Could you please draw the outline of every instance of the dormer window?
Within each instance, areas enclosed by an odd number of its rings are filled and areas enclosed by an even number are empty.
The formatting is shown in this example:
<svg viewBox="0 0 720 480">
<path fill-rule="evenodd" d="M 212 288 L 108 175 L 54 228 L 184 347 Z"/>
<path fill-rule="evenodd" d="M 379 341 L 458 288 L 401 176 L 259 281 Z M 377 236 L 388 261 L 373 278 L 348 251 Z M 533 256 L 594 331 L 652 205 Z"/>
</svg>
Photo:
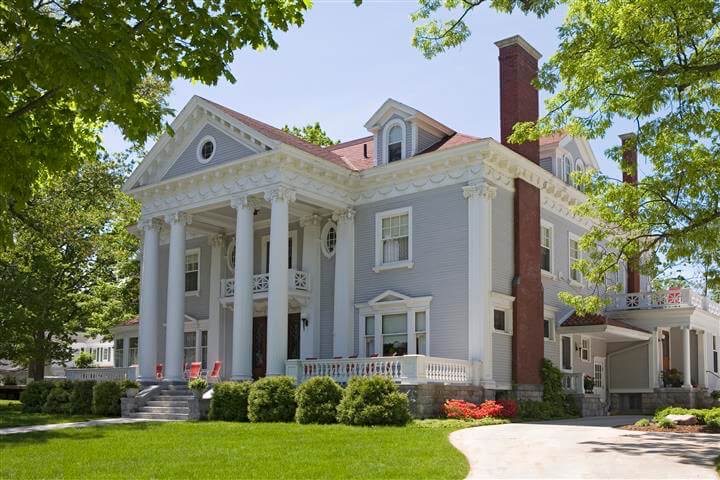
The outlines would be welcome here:
<svg viewBox="0 0 720 480">
<path fill-rule="evenodd" d="M 569 156 L 565 156 L 563 160 L 563 178 L 564 182 L 568 184 L 572 184 L 571 174 L 573 170 L 573 164 L 572 160 Z"/>
<path fill-rule="evenodd" d="M 403 121 L 399 119 L 389 121 L 385 128 L 385 155 L 386 163 L 390 163 L 396 161 L 401 160 L 406 157 L 405 134 L 405 125 Z"/>
</svg>

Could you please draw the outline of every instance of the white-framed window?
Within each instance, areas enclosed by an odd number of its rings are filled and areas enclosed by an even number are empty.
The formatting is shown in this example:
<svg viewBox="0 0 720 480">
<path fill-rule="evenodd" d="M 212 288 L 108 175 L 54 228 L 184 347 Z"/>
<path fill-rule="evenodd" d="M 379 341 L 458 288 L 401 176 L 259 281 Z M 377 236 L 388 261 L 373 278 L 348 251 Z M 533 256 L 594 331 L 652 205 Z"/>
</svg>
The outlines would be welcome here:
<svg viewBox="0 0 720 480">
<path fill-rule="evenodd" d="M 200 259 L 200 249 L 192 249 L 185 252 L 185 291 L 186 295 L 195 295 L 199 294 L 199 281 Z"/>
<path fill-rule="evenodd" d="M 494 309 L 493 312 L 493 326 L 496 331 L 506 332 L 506 326 L 507 322 L 506 313 L 504 310 Z"/>
<path fill-rule="evenodd" d="M 568 184 L 572 186 L 572 178 L 571 174 L 573 170 L 573 162 L 571 157 L 566 154 L 563 158 L 563 181 Z"/>
<path fill-rule="evenodd" d="M 118 368 L 124 367 L 124 338 L 119 338 L 114 340 L 115 351 L 114 360 L 114 366 Z"/>
<path fill-rule="evenodd" d="M 561 370 L 567 371 L 571 371 L 573 367 L 573 362 L 572 358 L 573 354 L 572 337 L 567 335 L 561 335 L 560 340 L 561 338 Z"/>
<path fill-rule="evenodd" d="M 568 239 L 568 252 L 569 278 L 572 283 L 582 284 L 582 273 L 578 269 L 573 266 L 575 262 L 580 259 L 579 237 L 571 233 L 570 232 Z"/>
<path fill-rule="evenodd" d="M 583 161 L 579 158 L 575 160 L 574 171 L 577 172 L 582 172 L 585 170 L 585 166 Z M 575 182 L 572 183 L 575 184 Z"/>
<path fill-rule="evenodd" d="M 210 162 L 214 156 L 216 152 L 216 142 L 214 137 L 208 135 L 204 137 L 199 141 L 197 145 L 196 156 L 198 161 L 202 164 L 206 164 Z"/>
<path fill-rule="evenodd" d="M 603 381 L 604 377 L 603 364 L 598 356 L 594 362 L 593 373 L 594 385 L 594 389 L 601 390 L 604 388 Z"/>
<path fill-rule="evenodd" d="M 376 213 L 376 254 L 375 271 L 390 268 L 413 267 L 412 258 L 412 207 L 408 207 L 399 209 Z"/>
<path fill-rule="evenodd" d="M 546 316 L 543 320 L 543 334 L 544 340 L 553 341 L 555 336 L 555 324 L 554 319 Z"/>
<path fill-rule="evenodd" d="M 580 356 L 581 360 L 586 362 L 590 362 L 591 358 L 591 339 L 588 337 L 581 336 L 580 343 Z"/>
<path fill-rule="evenodd" d="M 553 258 L 554 254 L 553 249 L 553 236 L 554 228 L 552 224 L 543 220 L 541 223 L 540 242 L 541 254 L 541 268 L 546 272 L 552 274 L 554 270 L 553 263 Z"/>
<path fill-rule="evenodd" d="M 387 123 L 384 129 L 385 163 L 391 163 L 395 161 L 401 160 L 406 157 L 406 127 L 404 121 L 396 118 Z"/>
<path fill-rule="evenodd" d="M 323 227 L 321 234 L 321 249 L 323 253 L 327 258 L 331 258 L 335 253 L 336 246 L 337 242 L 337 226 L 333 221 L 328 221 Z"/>
<path fill-rule="evenodd" d="M 493 316 L 492 320 L 493 324 L 493 330 L 496 332 L 508 334 L 512 334 L 513 308 L 514 297 L 498 293 L 499 292 L 492 292 L 491 297 L 493 305 Z"/>
<path fill-rule="evenodd" d="M 288 268 L 293 269 L 297 269 L 297 246 L 298 242 L 297 238 L 297 230 L 289 230 L 288 247 Z M 269 265 L 270 259 L 269 255 L 270 245 L 270 235 L 266 235 L 262 237 L 261 246 L 262 246 L 261 255 L 261 259 L 262 273 L 269 273 Z"/>
<path fill-rule="evenodd" d="M 430 345 L 429 339 L 430 329 L 430 314 L 429 310 L 432 297 L 410 297 L 389 290 L 369 301 L 367 304 L 358 305 L 360 317 L 363 321 L 362 328 L 363 338 L 359 353 L 367 357 L 378 355 L 383 356 L 398 356 L 409 354 L 429 355 Z"/>
<path fill-rule="evenodd" d="M 184 364 L 186 365 L 196 361 L 196 341 L 197 335 L 195 331 L 189 332 L 184 332 Z"/>
<path fill-rule="evenodd" d="M 128 356 L 128 360 L 127 365 L 129 366 L 136 365 L 138 360 L 138 337 L 130 337 L 129 340 Z"/>
<path fill-rule="evenodd" d="M 718 344 L 718 336 L 713 334 L 712 338 L 712 342 L 713 364 L 713 371 L 717 374 L 719 371 L 719 352 L 720 348 Z"/>
</svg>

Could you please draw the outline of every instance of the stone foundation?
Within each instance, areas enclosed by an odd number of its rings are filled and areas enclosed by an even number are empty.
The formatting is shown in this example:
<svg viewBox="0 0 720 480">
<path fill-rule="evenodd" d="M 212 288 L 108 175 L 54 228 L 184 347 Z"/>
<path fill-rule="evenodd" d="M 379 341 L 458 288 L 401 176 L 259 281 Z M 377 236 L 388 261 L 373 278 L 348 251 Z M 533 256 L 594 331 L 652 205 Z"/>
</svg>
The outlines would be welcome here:
<svg viewBox="0 0 720 480">
<path fill-rule="evenodd" d="M 616 393 L 610 394 L 611 411 L 614 413 L 629 414 L 637 413 L 646 414 L 652 414 L 658 409 L 670 406 L 674 406 L 688 408 L 709 408 L 713 406 L 713 400 L 708 390 L 704 389 L 666 388 L 657 389 L 653 392 L 637 393 Z"/>
<path fill-rule="evenodd" d="M 568 397 L 575 405 L 582 417 L 603 416 L 608 415 L 608 404 L 602 401 L 600 395 L 590 394 L 585 395 L 581 394 L 569 394 Z"/>
<path fill-rule="evenodd" d="M 515 384 L 513 390 L 514 396 L 517 401 L 524 401 L 528 400 L 535 401 L 543 401 L 543 384 Z"/>
<path fill-rule="evenodd" d="M 454 385 L 432 384 L 411 385 L 399 385 L 400 391 L 408 395 L 410 402 L 410 409 L 414 418 L 425 418 L 438 417 L 442 415 L 441 409 L 444 402 L 449 399 L 456 399 L 463 400 L 475 403 L 481 403 L 486 400 L 490 400 L 495 398 L 495 391 L 482 388 L 484 387 L 469 385 Z"/>
</svg>

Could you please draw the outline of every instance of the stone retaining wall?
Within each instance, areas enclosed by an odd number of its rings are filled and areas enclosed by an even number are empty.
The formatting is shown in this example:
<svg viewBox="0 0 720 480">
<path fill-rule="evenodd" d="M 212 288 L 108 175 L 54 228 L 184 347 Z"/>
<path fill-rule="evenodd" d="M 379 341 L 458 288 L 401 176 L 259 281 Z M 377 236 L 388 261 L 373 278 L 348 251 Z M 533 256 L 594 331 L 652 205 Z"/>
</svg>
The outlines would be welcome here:
<svg viewBox="0 0 720 480">
<path fill-rule="evenodd" d="M 657 389 L 653 392 L 637 393 L 616 393 L 610 394 L 611 409 L 615 413 L 633 413 L 652 414 L 658 409 L 670 406 L 674 406 L 688 408 L 708 408 L 713 407 L 714 403 L 709 391 L 704 389 L 700 390 L 697 389 L 691 390 L 683 388 L 664 388 Z"/>
<path fill-rule="evenodd" d="M 463 400 L 475 403 L 481 403 L 486 400 L 495 399 L 495 390 L 487 390 L 480 386 L 464 385 L 423 384 L 419 385 L 399 385 L 400 391 L 408 394 L 410 402 L 410 409 L 414 418 L 428 418 L 441 416 L 441 409 L 444 402 L 449 399 L 456 399 Z"/>
</svg>

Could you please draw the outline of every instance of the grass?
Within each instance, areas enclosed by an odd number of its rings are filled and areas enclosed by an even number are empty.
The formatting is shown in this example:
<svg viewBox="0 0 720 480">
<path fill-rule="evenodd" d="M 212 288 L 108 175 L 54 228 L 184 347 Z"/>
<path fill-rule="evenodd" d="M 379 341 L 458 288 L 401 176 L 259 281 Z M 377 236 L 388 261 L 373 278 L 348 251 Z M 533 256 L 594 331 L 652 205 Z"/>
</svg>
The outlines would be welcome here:
<svg viewBox="0 0 720 480">
<path fill-rule="evenodd" d="M 88 415 L 72 415 L 72 416 L 56 414 L 34 413 L 25 413 L 21 411 L 21 402 L 13 400 L 0 400 L 0 428 L 5 428 L 22 426 L 37 425 L 56 423 L 63 423 L 84 421 L 99 417 Z"/>
<path fill-rule="evenodd" d="M 452 431 L 475 423 L 466 422 L 429 420 L 416 422 L 406 427 L 353 427 L 341 425 L 317 425 L 207 422 L 150 423 L 70 429 L 0 437 L 0 478 L 79 478 L 87 476 L 90 465 L 93 478 L 239 478 L 437 478 L 448 479 L 465 477 L 469 470 L 465 457 L 449 443 L 448 435 Z"/>
</svg>

